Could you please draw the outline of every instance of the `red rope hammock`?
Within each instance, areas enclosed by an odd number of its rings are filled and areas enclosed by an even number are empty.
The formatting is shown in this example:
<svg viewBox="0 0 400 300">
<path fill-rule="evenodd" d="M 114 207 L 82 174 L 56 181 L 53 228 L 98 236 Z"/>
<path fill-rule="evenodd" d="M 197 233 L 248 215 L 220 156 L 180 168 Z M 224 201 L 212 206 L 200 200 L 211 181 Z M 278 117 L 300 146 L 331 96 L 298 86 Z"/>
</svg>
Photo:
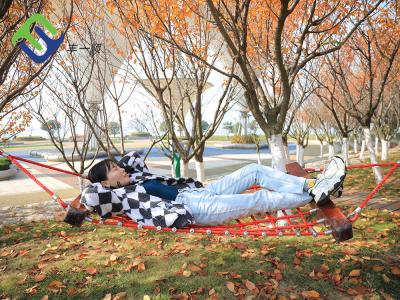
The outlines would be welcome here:
<svg viewBox="0 0 400 300">
<path fill-rule="evenodd" d="M 189 233 L 227 235 L 260 236 L 315 236 L 331 235 L 333 230 L 326 223 L 326 219 L 317 219 L 319 208 L 313 208 L 309 210 L 297 208 L 290 211 L 291 212 L 282 211 L 282 215 L 278 217 L 268 213 L 247 217 L 241 220 L 236 220 L 236 223 L 219 225 L 214 226 L 192 225 L 180 229 L 174 228 L 164 228 L 152 226 L 144 226 L 133 221 L 124 215 L 111 217 L 106 219 L 100 219 L 97 217 L 86 217 L 86 220 L 94 224 L 101 224 L 161 231 Z M 34 175 L 21 165 L 17 160 L 33 164 L 41 167 L 76 176 L 86 178 L 80 174 L 50 166 L 12 155 L 0 150 L 0 155 L 7 157 L 10 161 L 50 195 L 52 199 L 65 209 L 68 208 L 68 204 L 36 178 Z M 373 167 L 391 167 L 387 173 L 371 192 L 366 197 L 357 208 L 352 211 L 347 217 L 350 222 L 355 222 L 358 218 L 361 211 L 400 165 L 400 162 L 391 162 L 371 164 L 349 165 L 346 169 L 357 169 Z M 312 168 L 307 168 L 306 172 L 320 172 L 324 169 Z M 252 186 L 249 190 L 256 190 L 260 188 L 259 186 Z"/>
</svg>

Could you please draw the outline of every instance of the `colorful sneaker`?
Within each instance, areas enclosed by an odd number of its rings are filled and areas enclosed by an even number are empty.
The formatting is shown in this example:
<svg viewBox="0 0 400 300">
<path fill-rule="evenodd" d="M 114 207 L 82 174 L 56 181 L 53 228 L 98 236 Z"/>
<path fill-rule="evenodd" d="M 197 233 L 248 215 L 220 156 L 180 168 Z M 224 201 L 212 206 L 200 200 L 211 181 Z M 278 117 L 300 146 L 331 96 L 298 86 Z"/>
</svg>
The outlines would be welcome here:
<svg viewBox="0 0 400 300">
<path fill-rule="evenodd" d="M 323 173 L 319 176 L 316 182 L 314 187 L 309 190 L 310 195 L 313 197 L 317 205 L 322 205 L 328 200 L 330 195 L 337 193 L 341 188 L 346 175 L 346 166 L 344 160 L 338 156 L 332 158 L 329 164 L 325 169 Z"/>
</svg>

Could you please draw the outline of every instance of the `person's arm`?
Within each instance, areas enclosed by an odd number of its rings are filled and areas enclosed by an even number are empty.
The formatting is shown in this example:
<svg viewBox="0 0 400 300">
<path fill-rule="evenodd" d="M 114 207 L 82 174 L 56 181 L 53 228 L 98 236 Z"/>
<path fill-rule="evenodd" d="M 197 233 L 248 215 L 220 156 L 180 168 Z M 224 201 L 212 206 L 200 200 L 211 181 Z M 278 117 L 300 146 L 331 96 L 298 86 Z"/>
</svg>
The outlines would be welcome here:
<svg viewBox="0 0 400 300">
<path fill-rule="evenodd" d="M 126 172 L 130 174 L 140 172 L 145 172 L 150 173 L 143 159 L 139 153 L 135 151 L 132 151 L 123 156 L 118 163 L 119 166 L 125 169 Z"/>
</svg>

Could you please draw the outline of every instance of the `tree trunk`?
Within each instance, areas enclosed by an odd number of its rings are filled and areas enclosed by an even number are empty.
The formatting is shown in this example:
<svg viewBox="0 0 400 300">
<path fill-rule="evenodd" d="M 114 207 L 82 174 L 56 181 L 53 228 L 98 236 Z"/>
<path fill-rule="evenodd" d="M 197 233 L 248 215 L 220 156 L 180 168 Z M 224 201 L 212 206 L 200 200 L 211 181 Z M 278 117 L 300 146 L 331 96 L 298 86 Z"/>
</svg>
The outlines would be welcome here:
<svg viewBox="0 0 400 300">
<path fill-rule="evenodd" d="M 357 154 L 358 152 L 358 143 L 357 138 L 354 138 L 353 146 L 353 150 L 354 154 Z"/>
<path fill-rule="evenodd" d="M 344 157 L 344 158 L 346 165 L 348 165 L 349 155 L 348 156 L 349 150 L 349 146 L 348 139 L 346 136 L 344 139 L 343 137 L 342 150 L 342 154 Z"/>
<path fill-rule="evenodd" d="M 323 142 L 320 142 L 320 158 L 323 158 L 324 153 L 322 152 L 324 151 L 323 146 Z"/>
<path fill-rule="evenodd" d="M 281 134 L 273 134 L 268 139 L 270 147 L 272 157 L 273 167 L 286 173 L 286 163 L 287 163 L 284 146 L 283 143 Z"/>
<path fill-rule="evenodd" d="M 382 149 L 381 150 L 381 160 L 386 161 L 388 158 L 388 148 L 390 141 L 384 140 L 385 139 L 381 140 Z"/>
<path fill-rule="evenodd" d="M 204 162 L 195 161 L 196 171 L 196 177 L 198 181 L 203 182 L 205 179 Z"/>
<path fill-rule="evenodd" d="M 300 166 L 304 167 L 304 152 L 305 148 L 300 144 L 296 144 L 296 160 Z"/>
<path fill-rule="evenodd" d="M 80 187 L 80 191 L 81 193 L 86 185 L 83 178 L 82 177 L 78 177 L 79 187 Z"/>
<path fill-rule="evenodd" d="M 171 176 L 175 178 L 176 178 L 176 175 L 174 165 L 172 161 L 171 162 Z"/>
<path fill-rule="evenodd" d="M 331 160 L 335 154 L 334 144 L 333 143 L 329 143 L 328 146 L 328 156 L 329 160 Z"/>
<path fill-rule="evenodd" d="M 368 127 L 364 127 L 363 129 L 365 141 L 366 146 L 369 152 L 370 156 L 371 163 L 377 163 L 377 159 L 375 154 L 375 150 L 372 143 L 371 134 L 370 130 Z M 382 180 L 382 176 L 379 167 L 373 167 L 373 171 L 375 176 L 376 181 L 378 182 Z"/>
<path fill-rule="evenodd" d="M 305 148 L 300 144 L 296 144 L 296 160 L 299 164 L 300 166 L 304 167 L 304 152 Z"/>
<path fill-rule="evenodd" d="M 364 140 L 363 138 L 360 152 L 359 159 L 360 159 L 362 160 L 364 156 L 365 148 L 365 138 Z"/>
<path fill-rule="evenodd" d="M 257 161 L 257 162 L 260 166 L 262 164 L 261 162 L 260 149 L 260 145 L 258 144 L 256 144 Z"/>
<path fill-rule="evenodd" d="M 181 176 L 184 177 L 190 177 L 188 176 L 189 172 L 189 161 L 183 161 L 182 159 L 181 164 Z"/>
<path fill-rule="evenodd" d="M 285 155 L 287 163 L 291 162 L 290 161 L 290 157 L 289 150 L 288 146 L 287 135 L 286 136 L 282 136 L 282 139 L 285 152 Z"/>
<path fill-rule="evenodd" d="M 377 136 L 375 136 L 375 142 L 374 149 L 376 157 L 378 154 L 379 156 L 379 137 Z"/>
</svg>

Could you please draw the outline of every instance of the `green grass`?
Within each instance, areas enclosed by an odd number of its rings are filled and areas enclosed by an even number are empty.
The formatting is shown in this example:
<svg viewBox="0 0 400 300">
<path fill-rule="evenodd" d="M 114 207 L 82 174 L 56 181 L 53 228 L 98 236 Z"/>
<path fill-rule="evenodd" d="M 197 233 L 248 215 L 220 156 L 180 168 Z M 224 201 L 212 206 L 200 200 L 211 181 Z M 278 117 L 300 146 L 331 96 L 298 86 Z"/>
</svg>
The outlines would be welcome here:
<svg viewBox="0 0 400 300">
<path fill-rule="evenodd" d="M 364 286 L 370 296 L 379 298 L 382 292 L 395 297 L 400 289 L 400 278 L 391 272 L 391 268 L 400 264 L 399 226 L 400 215 L 386 212 L 366 211 L 356 225 L 355 236 L 351 241 L 340 244 L 335 243 L 329 238 L 261 238 L 193 236 L 143 231 L 114 227 L 86 225 L 78 229 L 56 221 L 7 226 L 0 229 L 0 269 L 4 270 L 0 276 L 0 296 L 22 299 L 39 299 L 46 294 L 52 299 L 101 299 L 109 293 L 127 292 L 128 299 L 142 299 L 145 294 L 154 299 L 169 299 L 175 294 L 196 292 L 200 288 L 199 299 L 207 299 L 209 290 L 214 289 L 221 298 L 231 299 L 235 296 L 226 287 L 226 282 L 230 281 L 244 287 L 244 293 L 251 294 L 245 287 L 242 280 L 250 280 L 260 289 L 273 285 L 273 271 L 280 268 L 284 279 L 278 281 L 278 286 L 272 290 L 272 294 L 288 296 L 292 293 L 299 295 L 306 290 L 317 290 L 324 299 L 342 299 L 348 297 L 347 290 L 355 286 Z M 135 259 L 144 262 L 146 269 L 142 272 L 125 270 Z M 187 264 L 186 270 L 190 270 L 191 263 L 201 267 L 187 278 L 178 273 L 183 264 Z M 312 270 L 316 275 L 324 263 L 329 269 L 321 279 L 309 277 Z M 60 281 L 64 287 L 54 292 L 47 287 L 54 280 Z M 361 274 L 353 283 L 348 276 L 353 269 L 361 269 Z M 301 264 L 295 268 L 293 261 L 296 253 L 309 253 L 308 257 L 300 254 Z M 342 281 L 336 286 L 332 280 L 332 274 L 338 269 Z M 42 272 L 46 278 L 37 284 L 34 277 Z M 36 285 L 36 293 L 32 295 L 23 292 Z M 86 272 L 87 267 L 96 268 L 97 274 L 91 275 Z M 379 272 L 373 270 L 374 265 L 383 266 L 383 271 Z M 116 261 L 110 261 L 112 254 L 118 257 Z M 72 287 L 77 294 L 67 294 Z M 391 281 L 385 284 L 382 274 Z M 354 252 L 347 253 L 348 249 Z"/>
<path fill-rule="evenodd" d="M 345 183 L 346 188 L 350 187 L 362 191 L 371 191 L 376 185 L 375 178 L 372 171 L 372 168 L 368 168 L 364 169 L 355 169 L 349 170 Z M 397 168 L 394 174 L 392 174 L 384 185 L 384 188 L 379 191 L 379 196 L 388 197 L 394 197 L 398 198 L 400 194 L 400 168 Z M 389 157 L 388 161 L 400 161 L 400 150 L 397 146 L 397 151 L 393 151 L 389 153 Z M 390 167 L 382 167 L 381 170 L 383 176 L 389 171 Z"/>
</svg>

